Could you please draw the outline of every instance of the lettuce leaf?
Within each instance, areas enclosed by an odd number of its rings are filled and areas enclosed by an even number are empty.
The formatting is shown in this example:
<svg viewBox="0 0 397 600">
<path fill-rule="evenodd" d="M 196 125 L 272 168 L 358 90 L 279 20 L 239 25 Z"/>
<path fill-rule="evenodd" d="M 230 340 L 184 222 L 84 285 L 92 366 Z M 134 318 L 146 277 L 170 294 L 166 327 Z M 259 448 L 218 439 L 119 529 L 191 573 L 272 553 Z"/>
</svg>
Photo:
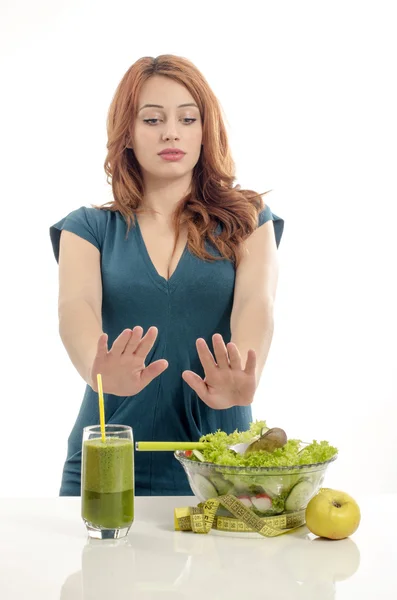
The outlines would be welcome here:
<svg viewBox="0 0 397 600">
<path fill-rule="evenodd" d="M 266 420 L 251 422 L 249 430 L 241 432 L 236 430 L 229 435 L 221 430 L 202 436 L 199 442 L 208 442 L 208 446 L 201 450 L 206 462 L 213 463 L 218 465 L 248 467 L 279 467 L 321 463 L 326 461 L 333 457 L 338 451 L 336 447 L 330 445 L 328 441 L 319 441 L 315 440 L 301 451 L 301 440 L 295 439 L 288 440 L 285 446 L 277 449 L 272 452 L 263 451 L 253 452 L 246 456 L 238 454 L 227 448 L 237 443 L 250 442 L 255 436 L 260 434 L 263 427 L 267 427 Z M 192 455 L 191 460 L 198 460 Z"/>
</svg>

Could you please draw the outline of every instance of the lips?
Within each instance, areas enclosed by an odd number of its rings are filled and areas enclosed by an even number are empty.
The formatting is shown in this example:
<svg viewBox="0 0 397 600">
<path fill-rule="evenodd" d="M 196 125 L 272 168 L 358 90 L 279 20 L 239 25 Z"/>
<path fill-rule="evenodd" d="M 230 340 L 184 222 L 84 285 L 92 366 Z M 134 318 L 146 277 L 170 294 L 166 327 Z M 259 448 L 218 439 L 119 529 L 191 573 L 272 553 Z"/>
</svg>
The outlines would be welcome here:
<svg viewBox="0 0 397 600">
<path fill-rule="evenodd" d="M 178 149 L 165 149 L 158 154 L 161 155 L 177 155 L 177 156 L 186 154 L 184 152 Z"/>
</svg>

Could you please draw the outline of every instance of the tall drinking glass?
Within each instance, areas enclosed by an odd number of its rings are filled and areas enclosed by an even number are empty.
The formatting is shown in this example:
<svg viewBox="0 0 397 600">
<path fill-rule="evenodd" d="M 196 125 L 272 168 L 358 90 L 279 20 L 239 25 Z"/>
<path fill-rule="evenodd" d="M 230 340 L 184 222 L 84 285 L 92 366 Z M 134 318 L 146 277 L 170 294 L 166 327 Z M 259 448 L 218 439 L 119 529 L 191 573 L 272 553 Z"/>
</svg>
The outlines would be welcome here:
<svg viewBox="0 0 397 600">
<path fill-rule="evenodd" d="M 81 484 L 81 514 L 87 528 L 89 537 L 100 539 L 112 539 L 121 538 L 127 535 L 134 520 L 134 456 L 133 433 L 131 427 L 122 425 L 106 424 L 105 429 L 105 441 L 102 441 L 100 425 L 86 427 L 83 431 Z"/>
</svg>

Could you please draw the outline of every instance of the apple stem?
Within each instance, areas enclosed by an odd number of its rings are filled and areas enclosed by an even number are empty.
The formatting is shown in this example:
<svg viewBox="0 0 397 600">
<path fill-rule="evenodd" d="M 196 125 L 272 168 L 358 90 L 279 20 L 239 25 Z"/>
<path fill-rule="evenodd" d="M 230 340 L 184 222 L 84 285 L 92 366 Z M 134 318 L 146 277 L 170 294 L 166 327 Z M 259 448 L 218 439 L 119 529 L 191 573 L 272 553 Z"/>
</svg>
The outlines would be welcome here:
<svg viewBox="0 0 397 600">
<path fill-rule="evenodd" d="M 335 501 L 332 502 L 333 506 L 334 506 L 338 508 L 342 507 L 340 506 L 342 505 Z"/>
</svg>

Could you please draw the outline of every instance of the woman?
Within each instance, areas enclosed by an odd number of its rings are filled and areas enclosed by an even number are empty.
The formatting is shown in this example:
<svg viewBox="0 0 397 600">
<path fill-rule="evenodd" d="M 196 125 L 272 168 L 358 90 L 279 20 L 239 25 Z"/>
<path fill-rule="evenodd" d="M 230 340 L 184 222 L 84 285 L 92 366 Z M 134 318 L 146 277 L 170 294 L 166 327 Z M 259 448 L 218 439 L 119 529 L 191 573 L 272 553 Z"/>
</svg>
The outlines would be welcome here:
<svg viewBox="0 0 397 600">
<path fill-rule="evenodd" d="M 69 438 L 60 495 L 80 495 L 82 428 L 99 422 L 96 374 L 102 374 L 106 422 L 132 426 L 135 440 L 193 441 L 220 428 L 228 433 L 248 428 L 251 418 L 251 404 L 270 346 L 273 329 L 273 310 L 277 281 L 277 250 L 285 223 L 265 206 L 260 195 L 234 185 L 234 167 L 218 102 L 202 74 L 187 59 L 165 54 L 154 59 L 146 56 L 133 64 L 123 77 L 112 100 L 107 121 L 108 140 L 105 170 L 115 199 L 103 206 L 79 207 L 49 229 L 59 269 L 59 333 L 72 362 L 87 384 L 81 408 Z M 171 452 L 135 453 L 136 495 L 188 495 L 192 494 L 185 473 Z"/>
</svg>

